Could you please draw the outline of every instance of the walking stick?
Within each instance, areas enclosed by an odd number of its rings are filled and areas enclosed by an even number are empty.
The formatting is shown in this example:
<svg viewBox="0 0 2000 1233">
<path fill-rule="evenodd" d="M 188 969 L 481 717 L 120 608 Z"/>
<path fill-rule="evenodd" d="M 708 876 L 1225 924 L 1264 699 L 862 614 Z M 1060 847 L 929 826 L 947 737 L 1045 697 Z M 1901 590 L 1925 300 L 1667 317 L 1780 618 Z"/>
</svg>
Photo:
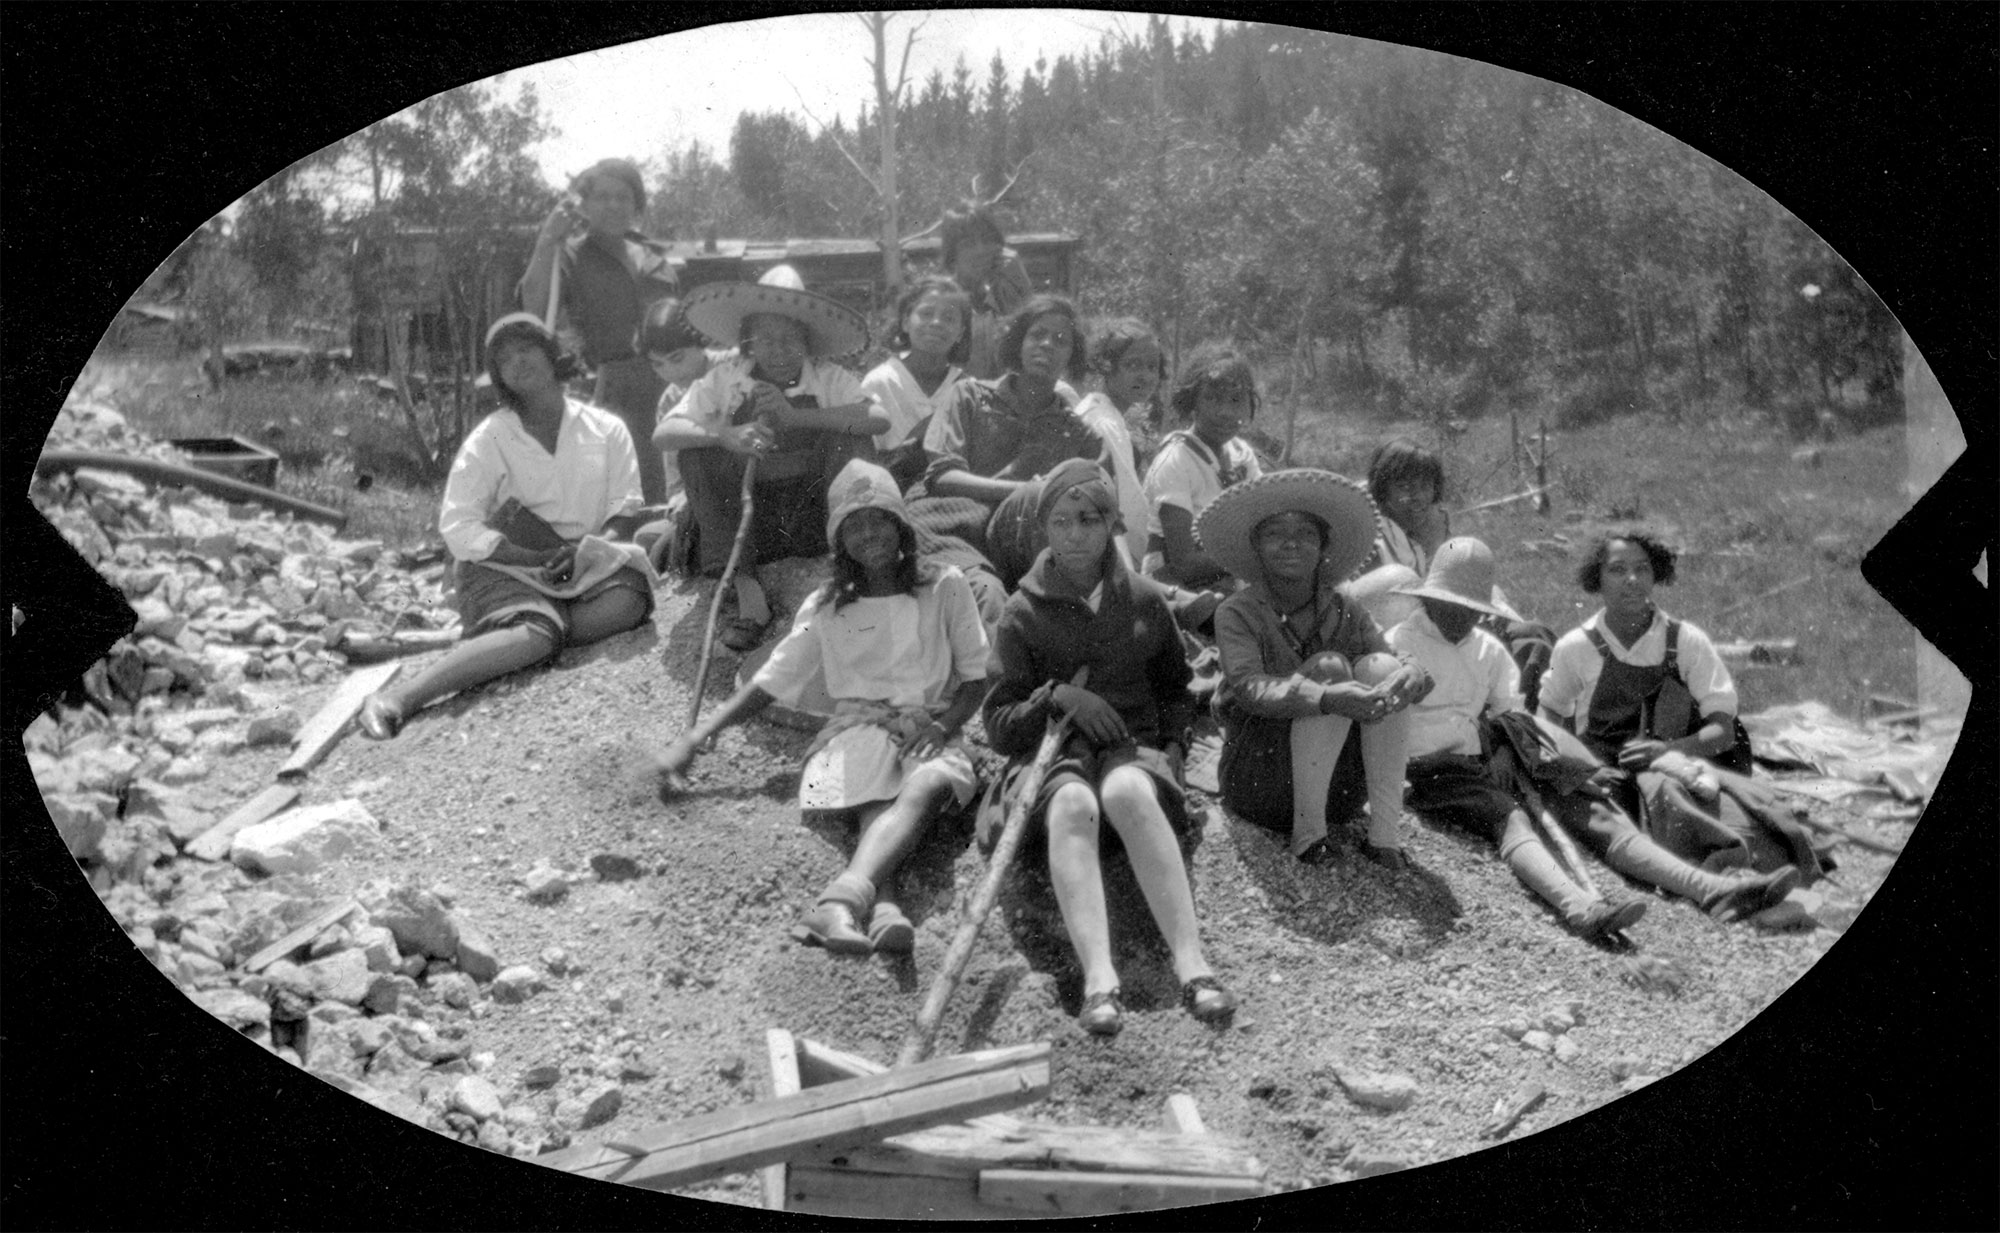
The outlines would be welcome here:
<svg viewBox="0 0 2000 1233">
<path fill-rule="evenodd" d="M 1547 808 L 1540 794 L 1523 773 L 1516 778 L 1528 812 L 1533 827 L 1542 835 L 1545 843 L 1578 884 L 1595 898 L 1602 898 L 1601 893 L 1587 869 L 1573 841 L 1561 824 Z"/>
<path fill-rule="evenodd" d="M 997 900 L 999 889 L 1018 851 L 1026 830 L 1026 825 L 1047 774 L 1059 754 L 1071 728 L 1067 714 L 1050 718 L 1036 756 L 1019 782 L 988 867 L 923 1004 L 901 1044 L 897 1066 L 915 1065 L 928 1057 L 946 1005 L 968 963 L 979 932 Z M 1088 666 L 1079 669 L 1069 683 L 1081 688 L 1088 682 Z"/>
<path fill-rule="evenodd" d="M 727 560 L 710 605 L 688 723 L 691 730 L 699 719 L 705 688 L 711 665 L 716 629 L 722 604 L 737 571 L 751 528 L 754 506 L 753 487 L 757 471 L 758 458 L 753 455 L 745 461 L 740 493 L 742 512 Z"/>
</svg>

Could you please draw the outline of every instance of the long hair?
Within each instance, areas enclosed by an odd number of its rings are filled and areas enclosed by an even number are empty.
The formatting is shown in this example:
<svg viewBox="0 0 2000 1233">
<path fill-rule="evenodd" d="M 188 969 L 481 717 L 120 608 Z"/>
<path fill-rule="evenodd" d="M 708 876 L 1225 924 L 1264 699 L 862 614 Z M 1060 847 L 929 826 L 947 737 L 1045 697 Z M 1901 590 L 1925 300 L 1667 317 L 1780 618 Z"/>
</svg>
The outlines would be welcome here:
<svg viewBox="0 0 2000 1233">
<path fill-rule="evenodd" d="M 970 296 L 950 274 L 934 273 L 919 278 L 897 298 L 895 309 L 895 326 L 888 344 L 891 350 L 906 350 L 912 345 L 904 324 L 910 311 L 927 295 L 936 291 L 958 307 L 961 315 L 961 329 L 958 339 L 946 353 L 947 362 L 962 364 L 968 359 L 970 350 L 972 305 Z"/>
<path fill-rule="evenodd" d="M 997 347 L 997 360 L 1002 370 L 1008 372 L 1019 371 L 1024 336 L 1038 318 L 1052 314 L 1064 316 L 1070 324 L 1074 340 L 1065 374 L 1072 383 L 1080 382 L 1085 375 L 1086 352 L 1082 327 L 1077 310 L 1072 302 L 1064 296 L 1048 293 L 1038 293 L 1026 301 L 1007 321 L 1005 329 Z"/>
<path fill-rule="evenodd" d="M 937 567 L 919 557 L 915 529 L 907 522 L 897 517 L 899 538 L 896 583 L 898 593 L 914 595 L 921 585 L 934 581 L 938 574 Z M 831 576 L 820 592 L 822 601 L 830 604 L 834 612 L 861 597 L 866 580 L 865 570 L 840 546 L 837 533 Z"/>
</svg>

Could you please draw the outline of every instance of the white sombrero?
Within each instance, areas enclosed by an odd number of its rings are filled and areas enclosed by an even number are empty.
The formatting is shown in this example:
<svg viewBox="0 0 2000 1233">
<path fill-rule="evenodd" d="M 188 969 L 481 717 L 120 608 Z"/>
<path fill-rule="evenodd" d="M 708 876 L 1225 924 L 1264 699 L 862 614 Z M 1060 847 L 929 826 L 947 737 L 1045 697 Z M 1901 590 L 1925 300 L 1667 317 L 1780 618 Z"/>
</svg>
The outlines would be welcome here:
<svg viewBox="0 0 2000 1233">
<path fill-rule="evenodd" d="M 792 319 L 807 327 L 809 352 L 815 358 L 837 358 L 858 352 L 868 344 L 867 326 L 860 314 L 835 300 L 806 290 L 801 276 L 791 265 L 775 265 L 755 283 L 724 283 L 699 286 L 687 296 L 683 310 L 686 321 L 716 346 L 733 347 L 740 343 L 743 319 L 753 314 L 768 313 Z"/>
<path fill-rule="evenodd" d="M 1299 468 L 1274 472 L 1227 488 L 1210 503 L 1194 524 L 1196 537 L 1205 552 L 1232 575 L 1244 581 L 1257 581 L 1263 573 L 1252 539 L 1255 528 L 1268 517 L 1287 512 L 1302 512 L 1318 518 L 1327 528 L 1327 540 L 1322 557 L 1322 570 L 1335 581 L 1344 581 L 1368 559 L 1379 531 L 1376 506 L 1362 484 L 1325 470 Z"/>
</svg>

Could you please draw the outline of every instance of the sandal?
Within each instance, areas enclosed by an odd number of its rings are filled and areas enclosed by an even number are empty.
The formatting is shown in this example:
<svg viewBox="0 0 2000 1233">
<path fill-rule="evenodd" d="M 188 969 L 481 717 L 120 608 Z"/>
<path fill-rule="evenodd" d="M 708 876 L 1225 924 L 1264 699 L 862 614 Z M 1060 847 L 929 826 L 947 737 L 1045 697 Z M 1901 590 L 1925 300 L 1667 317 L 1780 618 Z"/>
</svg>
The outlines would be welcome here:
<svg viewBox="0 0 2000 1233">
<path fill-rule="evenodd" d="M 1181 994 L 1183 1005 L 1195 1019 L 1205 1023 L 1221 1022 L 1232 1016 L 1237 1007 L 1237 998 L 1211 975 L 1203 975 L 1191 979 L 1183 984 Z"/>
<path fill-rule="evenodd" d="M 1113 1036 L 1121 1031 L 1123 1024 L 1122 990 L 1115 988 L 1107 992 L 1088 995 L 1078 1017 L 1079 1025 L 1088 1033 L 1101 1036 Z"/>
<path fill-rule="evenodd" d="M 820 902 L 811 909 L 791 931 L 793 938 L 808 946 L 820 946 L 835 954 L 864 956 L 871 952 L 870 939 L 857 929 L 852 911 L 846 904 L 830 900 Z"/>
<path fill-rule="evenodd" d="M 867 938 L 876 953 L 910 954 L 914 947 L 914 926 L 895 904 L 878 900 L 872 911 Z"/>
<path fill-rule="evenodd" d="M 1296 855 L 1298 861 L 1307 865 L 1322 866 L 1333 863 L 1336 858 L 1335 849 L 1328 839 L 1323 837 L 1314 841 Z"/>
<path fill-rule="evenodd" d="M 369 695 L 363 701 L 357 716 L 357 723 L 364 735 L 373 740 L 388 740 L 398 735 L 407 719 L 400 706 L 378 691 Z"/>
</svg>

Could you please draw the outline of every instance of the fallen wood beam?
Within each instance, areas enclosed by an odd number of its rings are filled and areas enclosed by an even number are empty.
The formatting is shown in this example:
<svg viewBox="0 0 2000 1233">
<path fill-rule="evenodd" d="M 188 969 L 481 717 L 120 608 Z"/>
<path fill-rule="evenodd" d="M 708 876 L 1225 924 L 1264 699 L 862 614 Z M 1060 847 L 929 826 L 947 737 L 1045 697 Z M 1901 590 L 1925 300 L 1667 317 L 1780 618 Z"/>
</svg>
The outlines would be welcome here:
<svg viewBox="0 0 2000 1233">
<path fill-rule="evenodd" d="M 802 1089 L 796 1039 L 789 1030 L 773 1027 L 766 1033 L 767 1059 L 772 1079 L 772 1097 L 779 1098 L 795 1095 Z M 766 1210 L 785 1210 L 788 1167 L 786 1162 L 781 1161 L 763 1167 L 759 1177 Z"/>
<path fill-rule="evenodd" d="M 1051 1169 L 1080 1172 L 1109 1172 L 1231 1176 L 1261 1181 L 1266 1167 L 1240 1145 L 1222 1138 L 1135 1127 L 1073 1126 L 1023 1120 L 1012 1132 L 961 1124 L 936 1125 L 837 1150 L 805 1153 L 793 1157 L 794 1168 L 803 1163 L 876 1174 L 971 1178 L 989 1169 Z"/>
<path fill-rule="evenodd" d="M 176 485 L 194 488 L 225 500 L 254 502 L 281 512 L 343 528 L 347 519 L 346 512 L 222 475 L 153 458 L 90 451 L 54 450 L 41 454 L 34 467 L 37 477 L 84 468 L 95 468 L 126 474 L 155 485 Z"/>
<path fill-rule="evenodd" d="M 258 973 L 286 955 L 313 940 L 317 935 L 359 909 L 361 905 L 355 900 L 348 898 L 309 918 L 270 944 L 251 955 L 242 966 L 246 973 Z"/>
<path fill-rule="evenodd" d="M 981 1172 L 976 1193 L 981 1203 L 1016 1211 L 1051 1216 L 1094 1215 L 1180 1207 L 1258 1197 L 1269 1192 L 1262 1183 L 1238 1176 L 1172 1176 L 1155 1174 L 1083 1173 L 1026 1169 L 997 1169 Z"/>
<path fill-rule="evenodd" d="M 279 784 L 268 786 L 188 844 L 185 850 L 187 854 L 207 861 L 220 861 L 227 858 L 235 835 L 240 831 L 265 820 L 290 807 L 300 797 L 299 789 L 294 785 Z"/>
<path fill-rule="evenodd" d="M 1165 1108 L 1165 1119 L 1169 1132 L 1192 1136 L 1205 1136 L 1207 1131 L 1197 1105 L 1192 1095 L 1185 1093 L 1174 1093 L 1168 1097 Z"/>
<path fill-rule="evenodd" d="M 838 1082 L 748 1106 L 727 1109 L 640 1132 L 616 1142 L 570 1148 L 537 1158 L 538 1163 L 582 1176 L 667 1191 L 726 1174 L 749 1171 L 808 1152 L 863 1146 L 889 1135 L 993 1110 L 1015 1107 L 1042 1099 L 1050 1088 L 1050 1043 L 1040 1043 L 953 1056 L 880 1075 Z"/>
<path fill-rule="evenodd" d="M 980 1202 L 977 1177 L 949 1178 L 899 1176 L 846 1171 L 795 1163 L 789 1168 L 784 1210 L 823 1216 L 850 1217 L 879 1221 L 1018 1219 L 1017 1211 Z"/>
<path fill-rule="evenodd" d="M 795 1037 L 793 1041 L 800 1083 L 805 1087 L 815 1087 L 838 1081 L 888 1073 L 889 1068 L 864 1057 L 836 1049 L 813 1040 Z M 968 1125 L 982 1126 L 1000 1133 L 1012 1133 L 1024 1125 L 1019 1119 L 1003 1112 L 966 1119 Z"/>
<path fill-rule="evenodd" d="M 1547 493 L 1548 486 L 1544 484 L 1532 487 L 1524 491 L 1484 502 L 1455 511 L 1455 515 L 1464 515 L 1510 504 L 1524 500 L 1539 499 Z"/>
<path fill-rule="evenodd" d="M 1718 654 L 1728 660 L 1743 660 L 1752 663 L 1793 664 L 1799 662 L 1798 642 L 1796 638 L 1746 640 L 1714 644 Z"/>
<path fill-rule="evenodd" d="M 400 670 L 401 664 L 394 661 L 361 669 L 348 675 L 336 689 L 333 695 L 301 729 L 294 740 L 292 754 L 276 773 L 281 780 L 302 777 L 319 762 L 344 733 L 367 696 L 387 685 Z"/>
<path fill-rule="evenodd" d="M 1792 816 L 1810 829 L 1828 834 L 1866 849 L 1893 856 L 1900 855 L 1903 851 L 1902 845 L 1892 844 L 1854 833 L 1832 823 L 1817 819 L 1802 811 L 1794 810 Z M 1790 794 L 1818 801 L 1820 797 L 1773 782 L 1772 786 Z"/>
</svg>

